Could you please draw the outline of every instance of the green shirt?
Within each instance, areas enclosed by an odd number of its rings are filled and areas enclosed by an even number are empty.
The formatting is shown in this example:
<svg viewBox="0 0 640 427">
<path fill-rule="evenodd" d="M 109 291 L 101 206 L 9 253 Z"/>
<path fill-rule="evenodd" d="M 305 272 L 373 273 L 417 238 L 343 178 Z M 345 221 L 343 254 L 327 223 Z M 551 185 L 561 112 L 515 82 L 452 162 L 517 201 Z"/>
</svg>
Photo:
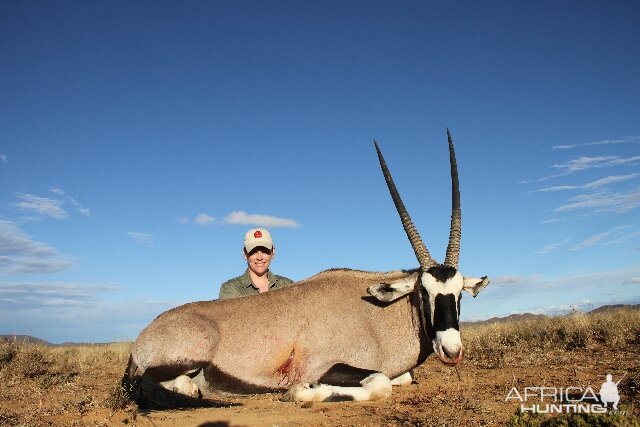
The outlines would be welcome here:
<svg viewBox="0 0 640 427">
<path fill-rule="evenodd" d="M 248 268 L 243 275 L 232 279 L 226 282 L 221 285 L 219 299 L 233 298 L 257 294 L 259 293 L 258 288 L 253 285 L 250 274 L 250 270 Z M 294 283 L 294 281 L 288 278 L 274 274 L 269 270 L 267 274 L 269 285 L 269 290 L 277 289 L 288 286 Z"/>
</svg>

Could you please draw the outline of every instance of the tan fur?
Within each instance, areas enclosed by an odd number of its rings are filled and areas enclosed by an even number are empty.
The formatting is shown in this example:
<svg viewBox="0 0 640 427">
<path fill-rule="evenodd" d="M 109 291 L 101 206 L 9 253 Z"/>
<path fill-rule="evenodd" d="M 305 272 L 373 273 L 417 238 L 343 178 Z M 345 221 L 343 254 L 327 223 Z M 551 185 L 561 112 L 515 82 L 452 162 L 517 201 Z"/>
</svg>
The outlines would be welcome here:
<svg viewBox="0 0 640 427">
<path fill-rule="evenodd" d="M 244 392 L 284 390 L 299 382 L 315 383 L 334 365 L 339 363 L 383 373 L 393 378 L 417 366 L 421 345 L 417 315 L 408 297 L 385 306 L 370 301 L 366 290 L 372 284 L 388 282 L 407 276 L 407 272 L 374 273 L 350 270 L 328 270 L 289 287 L 245 298 L 190 303 L 165 312 L 143 330 L 132 348 L 132 357 L 139 370 L 157 381 L 166 381 L 198 368 L 203 368 L 203 374 L 195 378 L 204 396 L 217 391 L 236 391 L 240 382 Z"/>
</svg>

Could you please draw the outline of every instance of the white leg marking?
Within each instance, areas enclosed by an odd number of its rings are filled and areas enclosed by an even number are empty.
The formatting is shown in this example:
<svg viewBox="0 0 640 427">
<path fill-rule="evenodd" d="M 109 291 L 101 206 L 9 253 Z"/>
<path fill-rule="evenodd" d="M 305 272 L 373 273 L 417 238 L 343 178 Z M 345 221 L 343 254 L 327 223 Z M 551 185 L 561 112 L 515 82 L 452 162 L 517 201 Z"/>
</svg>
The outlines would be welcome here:
<svg viewBox="0 0 640 427">
<path fill-rule="evenodd" d="M 392 392 L 392 387 L 391 380 L 385 375 L 381 373 L 374 373 L 363 380 L 361 383 L 363 387 L 361 387 L 369 392 L 368 398 L 361 400 L 377 400 L 389 397 Z"/>
<path fill-rule="evenodd" d="M 167 389 L 177 393 L 183 394 L 195 398 L 199 397 L 199 389 L 197 385 L 188 375 L 182 375 L 172 380 L 159 383 Z"/>
<path fill-rule="evenodd" d="M 391 384 L 395 386 L 401 386 L 410 385 L 413 381 L 413 377 L 414 375 L 413 370 L 411 370 L 391 380 Z"/>
<path fill-rule="evenodd" d="M 344 387 L 321 384 L 312 387 L 307 383 L 294 385 L 283 397 L 285 401 L 308 402 L 318 402 L 336 400 L 345 400 L 362 401 L 377 400 L 389 397 L 392 392 L 391 380 L 385 375 L 381 373 L 374 373 L 369 376 L 360 382 L 361 387 Z"/>
</svg>

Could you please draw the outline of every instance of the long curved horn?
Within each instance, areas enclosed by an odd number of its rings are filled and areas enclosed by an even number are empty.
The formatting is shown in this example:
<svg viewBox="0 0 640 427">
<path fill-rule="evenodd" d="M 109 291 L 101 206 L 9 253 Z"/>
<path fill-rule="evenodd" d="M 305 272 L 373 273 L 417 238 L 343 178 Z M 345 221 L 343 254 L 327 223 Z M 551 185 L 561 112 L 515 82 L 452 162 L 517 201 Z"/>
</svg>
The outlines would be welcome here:
<svg viewBox="0 0 640 427">
<path fill-rule="evenodd" d="M 451 223 L 449 241 L 446 254 L 446 258 L 444 264 L 458 269 L 460 248 L 461 232 L 461 216 L 460 197 L 457 165 L 453 143 L 449 130 L 447 129 L 448 142 L 450 155 L 452 190 L 452 202 Z"/>
<path fill-rule="evenodd" d="M 404 229 L 415 253 L 420 266 L 425 270 L 437 263 L 431 257 L 412 221 L 402 201 L 380 150 L 376 141 L 374 139 L 374 143 L 382 170 L 386 183 L 399 215 Z"/>
</svg>

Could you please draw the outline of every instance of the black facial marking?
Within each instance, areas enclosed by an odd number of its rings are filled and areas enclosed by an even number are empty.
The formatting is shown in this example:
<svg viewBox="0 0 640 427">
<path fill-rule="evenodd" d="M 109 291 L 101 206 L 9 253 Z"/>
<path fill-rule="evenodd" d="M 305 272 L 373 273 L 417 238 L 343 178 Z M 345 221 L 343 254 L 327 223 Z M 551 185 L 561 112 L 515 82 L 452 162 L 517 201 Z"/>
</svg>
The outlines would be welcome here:
<svg viewBox="0 0 640 427">
<path fill-rule="evenodd" d="M 439 265 L 431 267 L 426 271 L 430 274 L 439 282 L 444 283 L 455 275 L 457 271 L 454 267 L 443 265 Z"/>
<path fill-rule="evenodd" d="M 457 305 L 454 294 L 440 294 L 435 296 L 435 302 L 434 306 L 435 310 L 434 317 L 434 324 L 433 326 L 436 331 L 444 331 L 450 328 L 453 328 L 459 330 L 458 318 L 456 309 Z"/>
</svg>

